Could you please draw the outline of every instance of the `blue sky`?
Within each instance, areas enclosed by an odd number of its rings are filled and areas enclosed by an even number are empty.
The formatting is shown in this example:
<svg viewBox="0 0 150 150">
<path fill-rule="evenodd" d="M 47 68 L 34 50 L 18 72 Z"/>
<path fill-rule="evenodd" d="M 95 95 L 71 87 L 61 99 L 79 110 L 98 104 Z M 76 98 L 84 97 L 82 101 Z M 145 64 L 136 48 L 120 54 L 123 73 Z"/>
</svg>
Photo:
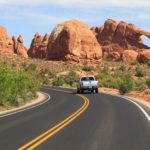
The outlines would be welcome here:
<svg viewBox="0 0 150 150">
<path fill-rule="evenodd" d="M 145 30 L 150 31 L 150 0 L 0 0 L 0 25 L 5 26 L 10 36 L 14 35 L 17 36 L 20 34 L 24 37 L 24 43 L 28 48 L 35 33 L 38 32 L 41 34 L 49 33 L 50 35 L 52 29 L 58 24 L 66 20 L 73 19 L 78 19 L 88 24 L 90 27 L 95 26 L 100 26 L 104 23 L 106 19 L 111 18 L 118 21 L 126 21 L 132 23 L 141 28 Z M 150 45 L 150 40 L 144 39 L 146 44 Z"/>
</svg>

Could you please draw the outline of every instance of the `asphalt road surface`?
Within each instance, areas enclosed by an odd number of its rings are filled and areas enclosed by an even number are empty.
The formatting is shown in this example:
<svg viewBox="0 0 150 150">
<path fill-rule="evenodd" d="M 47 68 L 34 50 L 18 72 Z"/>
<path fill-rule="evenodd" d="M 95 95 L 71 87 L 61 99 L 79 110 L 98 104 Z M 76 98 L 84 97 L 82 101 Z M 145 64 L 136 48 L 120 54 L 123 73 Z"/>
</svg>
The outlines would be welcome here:
<svg viewBox="0 0 150 150">
<path fill-rule="evenodd" d="M 42 91 L 49 94 L 51 98 L 50 100 L 43 104 L 34 108 L 27 110 L 11 115 L 3 117 L 0 117 L 0 150 L 23 150 L 27 149 L 32 150 L 32 149 L 43 150 L 150 150 L 150 123 L 142 111 L 135 105 L 129 101 L 123 99 L 119 97 L 109 95 L 100 93 L 98 94 L 91 94 L 87 93 L 82 95 L 76 95 L 73 90 L 53 88 L 42 88 Z"/>
</svg>

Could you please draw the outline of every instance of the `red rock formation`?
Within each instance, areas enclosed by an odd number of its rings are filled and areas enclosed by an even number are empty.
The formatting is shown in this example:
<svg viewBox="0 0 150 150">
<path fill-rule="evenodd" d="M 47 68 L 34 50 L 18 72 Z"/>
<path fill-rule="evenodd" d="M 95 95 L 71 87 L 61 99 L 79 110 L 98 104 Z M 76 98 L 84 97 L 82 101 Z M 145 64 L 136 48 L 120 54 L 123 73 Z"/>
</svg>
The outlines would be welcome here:
<svg viewBox="0 0 150 150">
<path fill-rule="evenodd" d="M 150 33 L 138 28 L 132 24 L 131 24 L 124 22 L 119 22 L 119 23 L 111 19 L 109 19 L 105 22 L 104 26 L 91 28 L 91 29 L 95 35 L 99 43 L 101 44 L 103 52 L 103 56 L 107 57 L 108 58 L 112 56 L 110 55 L 114 52 L 118 52 L 120 55 L 121 56 L 124 51 L 124 50 L 128 50 L 133 49 L 131 50 L 139 51 L 142 49 L 150 49 L 148 46 L 144 45 L 144 44 L 141 38 L 142 35 L 147 36 L 149 39 L 150 37 Z M 118 57 L 117 58 L 118 60 Z"/>
<path fill-rule="evenodd" d="M 88 61 L 92 62 L 96 61 L 100 61 L 102 57 L 102 52 L 101 48 L 96 39 L 94 35 L 87 25 L 79 21 L 75 20 L 70 20 L 56 26 L 54 30 L 52 32 L 49 39 L 48 48 L 48 59 L 53 60 L 66 60 L 80 62 Z"/>
<path fill-rule="evenodd" d="M 17 39 L 17 43 L 15 51 L 17 54 L 26 58 L 28 57 L 27 53 L 27 49 L 23 44 L 23 39 L 21 35 L 19 35 L 19 37 Z M 14 43 L 14 45 L 15 45 L 15 44 Z"/>
<path fill-rule="evenodd" d="M 5 28 L 0 26 L 0 50 L 3 54 L 3 52 L 9 53 L 13 53 L 13 42 L 11 38 L 7 35 L 7 32 Z"/>
<path fill-rule="evenodd" d="M 8 35 L 6 29 L 4 27 L 0 27 L 0 52 L 2 53 L 6 53 L 13 54 L 15 53 L 24 57 L 28 57 L 27 54 L 27 50 L 24 46 L 23 44 L 23 40 L 21 36 L 18 37 L 17 42 L 16 39 L 13 35 L 12 40 Z"/>
<path fill-rule="evenodd" d="M 114 60 L 120 60 L 121 56 L 122 55 L 118 52 L 112 51 L 114 52 L 110 52 L 108 55 L 107 53 L 108 57 L 107 58 Z"/>
<path fill-rule="evenodd" d="M 138 53 L 136 51 L 132 50 L 127 50 L 123 52 L 122 56 L 122 60 L 126 62 L 133 62 L 138 60 Z"/>
<path fill-rule="evenodd" d="M 50 35 L 46 34 L 45 35 L 44 37 L 40 35 L 37 33 L 36 33 L 33 40 L 32 41 L 30 48 L 28 51 L 28 53 L 29 57 L 36 58 L 42 58 L 40 59 L 46 58 L 47 52 L 47 48 L 49 36 Z"/>
<path fill-rule="evenodd" d="M 146 49 L 148 50 L 142 50 L 144 51 L 140 52 L 139 57 L 139 61 L 143 63 L 149 61 L 150 61 L 150 49 Z"/>
<path fill-rule="evenodd" d="M 17 54 L 17 41 L 15 36 L 12 37 L 13 43 L 13 49 L 15 54 Z"/>
</svg>

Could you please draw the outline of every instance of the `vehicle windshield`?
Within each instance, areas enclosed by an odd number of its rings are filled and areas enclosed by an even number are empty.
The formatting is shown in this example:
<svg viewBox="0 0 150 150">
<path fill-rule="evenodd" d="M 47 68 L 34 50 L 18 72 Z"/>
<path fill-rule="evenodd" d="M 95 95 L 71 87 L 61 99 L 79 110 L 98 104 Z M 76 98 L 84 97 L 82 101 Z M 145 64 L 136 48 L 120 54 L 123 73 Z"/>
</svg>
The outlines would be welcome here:
<svg viewBox="0 0 150 150">
<path fill-rule="evenodd" d="M 92 77 L 83 77 L 82 76 L 81 81 L 94 81 L 94 78 Z"/>
<path fill-rule="evenodd" d="M 82 76 L 81 81 L 89 81 L 89 78 L 87 77 L 83 77 Z"/>
<path fill-rule="evenodd" d="M 94 78 L 93 77 L 89 77 L 90 82 L 91 81 L 94 81 Z"/>
</svg>

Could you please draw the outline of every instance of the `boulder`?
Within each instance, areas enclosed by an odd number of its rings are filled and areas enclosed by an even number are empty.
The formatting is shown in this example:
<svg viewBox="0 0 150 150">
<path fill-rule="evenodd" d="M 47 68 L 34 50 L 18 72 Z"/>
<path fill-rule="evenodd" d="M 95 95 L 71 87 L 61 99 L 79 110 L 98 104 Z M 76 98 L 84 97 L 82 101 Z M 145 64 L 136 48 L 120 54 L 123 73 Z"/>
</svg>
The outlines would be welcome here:
<svg viewBox="0 0 150 150">
<path fill-rule="evenodd" d="M 138 60 L 138 53 L 136 51 L 132 50 L 125 50 L 122 55 L 122 60 L 126 62 L 133 62 Z"/>
<path fill-rule="evenodd" d="M 113 52 L 109 53 L 109 54 L 108 58 L 116 61 L 120 60 L 121 56 L 122 55 L 118 52 Z"/>
<path fill-rule="evenodd" d="M 56 26 L 52 32 L 49 39 L 48 47 L 47 52 L 48 50 L 47 59 L 52 60 L 60 60 L 73 61 L 80 62 L 89 61 L 93 62 L 96 61 L 100 61 L 102 58 L 102 52 L 101 47 L 96 39 L 96 38 L 92 32 L 87 25 L 77 20 L 70 20 Z"/>
<path fill-rule="evenodd" d="M 150 49 L 148 50 L 143 50 L 139 55 L 139 61 L 143 63 L 149 61 L 150 61 Z"/>
<path fill-rule="evenodd" d="M 45 59 L 47 54 L 47 48 L 49 37 L 49 36 L 50 35 L 46 34 L 43 36 L 39 35 L 41 34 L 36 33 L 33 40 L 32 41 L 31 45 L 28 51 L 28 53 L 29 57 L 36 58 Z"/>
</svg>

